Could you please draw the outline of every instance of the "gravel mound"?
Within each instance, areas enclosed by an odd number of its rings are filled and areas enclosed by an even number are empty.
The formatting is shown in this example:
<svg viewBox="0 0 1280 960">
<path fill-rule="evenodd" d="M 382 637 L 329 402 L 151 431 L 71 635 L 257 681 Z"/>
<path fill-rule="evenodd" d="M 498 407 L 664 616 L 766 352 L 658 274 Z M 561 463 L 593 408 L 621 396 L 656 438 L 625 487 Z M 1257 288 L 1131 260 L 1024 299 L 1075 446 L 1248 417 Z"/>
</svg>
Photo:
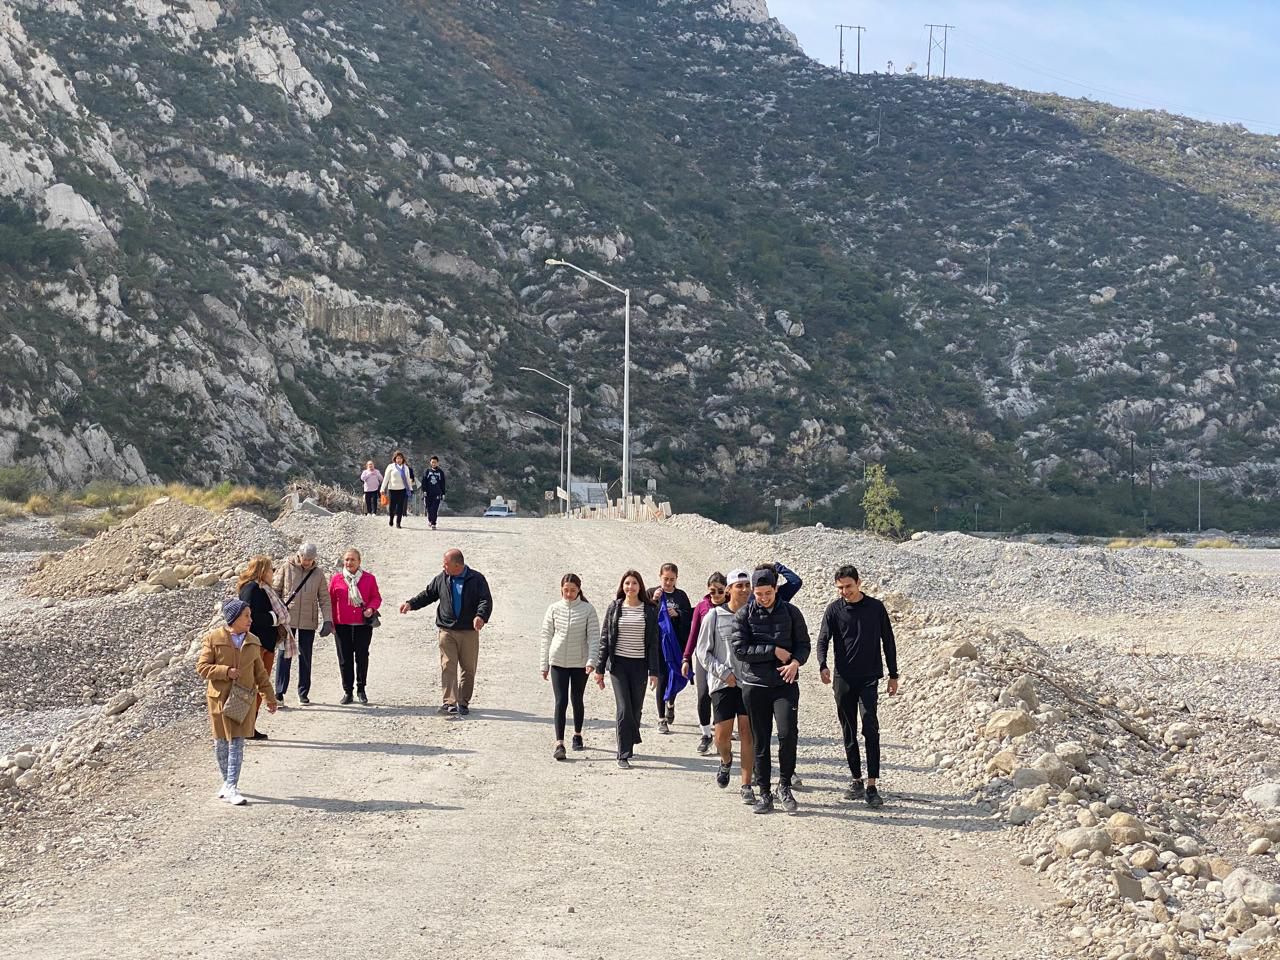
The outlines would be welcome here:
<svg viewBox="0 0 1280 960">
<path fill-rule="evenodd" d="M 265 519 L 237 508 L 220 514 L 164 497 L 126 521 L 81 546 L 46 562 L 25 584 L 26 593 L 44 598 L 64 599 L 103 596 L 145 586 L 151 594 L 186 584 L 206 586 L 231 577 L 254 554 L 282 557 L 289 548 L 283 536 Z"/>
</svg>

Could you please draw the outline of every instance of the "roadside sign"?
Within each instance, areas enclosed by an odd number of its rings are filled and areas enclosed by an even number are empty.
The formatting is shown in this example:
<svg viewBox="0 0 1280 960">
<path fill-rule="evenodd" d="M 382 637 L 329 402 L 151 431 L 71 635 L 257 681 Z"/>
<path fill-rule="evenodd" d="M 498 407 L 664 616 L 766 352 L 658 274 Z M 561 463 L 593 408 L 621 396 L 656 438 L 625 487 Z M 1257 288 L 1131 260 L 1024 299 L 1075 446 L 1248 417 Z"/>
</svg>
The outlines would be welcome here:
<svg viewBox="0 0 1280 960">
<path fill-rule="evenodd" d="M 779 507 L 783 504 L 781 503 L 783 502 L 781 498 L 776 498 L 774 503 L 775 507 Z"/>
<path fill-rule="evenodd" d="M 569 497 L 567 492 L 563 488 L 558 486 L 555 492 L 555 497 L 561 500 L 568 501 Z"/>
<path fill-rule="evenodd" d="M 544 492 L 544 499 L 546 502 L 550 502 L 556 499 L 556 495 L 555 491 L 548 490 Z"/>
</svg>

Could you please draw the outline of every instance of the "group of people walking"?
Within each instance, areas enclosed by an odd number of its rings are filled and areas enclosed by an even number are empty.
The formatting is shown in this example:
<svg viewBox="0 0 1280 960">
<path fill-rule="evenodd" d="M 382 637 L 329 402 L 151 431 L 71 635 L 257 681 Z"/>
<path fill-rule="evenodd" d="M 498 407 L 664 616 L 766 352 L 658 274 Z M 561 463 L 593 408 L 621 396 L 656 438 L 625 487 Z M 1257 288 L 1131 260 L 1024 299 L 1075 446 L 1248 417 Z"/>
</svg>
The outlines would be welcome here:
<svg viewBox="0 0 1280 960">
<path fill-rule="evenodd" d="M 569 750 L 584 751 L 585 693 L 589 682 L 603 689 L 608 678 L 615 701 L 616 763 L 627 770 L 641 741 L 646 688 L 653 693 L 659 734 L 670 734 L 678 694 L 692 681 L 696 690 L 700 754 L 716 753 L 715 783 L 723 790 L 732 780 L 734 735 L 739 740 L 740 798 L 758 813 L 798 811 L 795 795 L 800 695 L 798 677 L 814 653 L 805 617 L 791 602 L 803 584 L 798 574 L 776 562 L 709 575 L 706 596 L 695 606 L 678 586 L 678 566 L 668 562 L 659 569 L 659 585 L 649 592 L 639 570 L 626 570 L 602 618 L 584 595 L 581 577 L 571 572 L 560 577 L 560 597 L 545 610 L 538 667 L 553 689 L 554 759 L 567 760 L 565 737 L 571 709 L 573 729 Z M 370 648 L 384 602 L 375 576 L 363 568 L 359 549 L 344 552 L 340 569 L 328 576 L 319 570 L 316 545 L 305 542 L 277 573 L 269 556 L 253 557 L 240 576 L 236 596 L 222 603 L 221 623 L 204 635 L 196 669 L 204 681 L 216 758 L 223 781 L 218 797 L 238 806 L 245 802 L 238 785 L 245 741 L 269 739 L 255 724 L 262 704 L 272 713 L 281 707 L 296 666 L 298 703 L 309 705 L 316 637 L 334 636 L 344 704 L 366 703 Z M 889 695 L 898 692 L 898 667 L 892 623 L 882 602 L 862 593 L 858 570 L 849 564 L 835 571 L 836 598 L 823 611 L 816 651 L 821 683 L 832 685 L 851 781 L 844 798 L 880 807 L 879 687 L 887 666 Z M 442 694 L 439 714 L 467 716 L 474 692 L 482 632 L 493 616 L 493 598 L 485 576 L 467 565 L 460 549 L 445 551 L 441 569 L 424 590 L 398 605 L 402 615 L 434 605 Z M 778 739 L 778 782 L 774 792 L 772 745 Z M 865 751 L 866 779 L 858 740 L 859 726 Z"/>
<path fill-rule="evenodd" d="M 608 675 L 614 695 L 618 767 L 630 768 L 636 746 L 642 742 L 641 723 L 646 684 L 654 692 L 658 733 L 667 735 L 675 718 L 675 699 L 692 675 L 696 687 L 701 755 L 714 748 L 719 759 L 715 782 L 725 789 L 732 779 L 734 733 L 740 742 L 741 799 L 761 815 L 774 811 L 771 744 L 776 730 L 779 745 L 777 802 L 789 814 L 799 810 L 795 797 L 800 671 L 812 655 L 812 642 L 803 614 L 790 602 L 803 584 L 799 577 L 780 563 L 710 575 L 707 594 L 695 608 L 678 584 L 678 567 L 668 562 L 659 571 L 661 586 L 648 593 L 639 570 L 625 571 L 602 620 L 582 592 L 581 578 L 569 572 L 560 579 L 561 597 L 547 609 L 542 626 L 539 669 L 554 691 L 555 760 L 567 759 L 564 741 L 568 708 L 573 706 L 573 750 L 583 750 L 584 691 L 591 679 L 603 690 Z M 862 593 L 858 570 L 849 564 L 835 573 L 836 598 L 824 610 L 817 643 L 820 680 L 833 686 L 851 781 L 843 796 L 879 808 L 880 739 L 877 708 L 879 685 L 888 667 L 888 694 L 898 692 L 898 666 L 892 624 L 883 603 Z M 860 725 L 866 753 L 866 780 L 858 743 Z M 834 674 L 827 653 L 834 651 Z"/>
<path fill-rule="evenodd" d="M 403 451 L 397 450 L 384 471 L 379 471 L 374 460 L 367 460 L 360 476 L 364 498 L 365 515 L 377 515 L 381 504 L 387 505 L 389 526 L 400 528 L 415 491 L 421 491 L 424 510 L 432 530 L 437 528 L 438 514 L 447 492 L 447 479 L 438 456 L 431 456 L 428 468 L 420 479 L 407 461 Z"/>
</svg>

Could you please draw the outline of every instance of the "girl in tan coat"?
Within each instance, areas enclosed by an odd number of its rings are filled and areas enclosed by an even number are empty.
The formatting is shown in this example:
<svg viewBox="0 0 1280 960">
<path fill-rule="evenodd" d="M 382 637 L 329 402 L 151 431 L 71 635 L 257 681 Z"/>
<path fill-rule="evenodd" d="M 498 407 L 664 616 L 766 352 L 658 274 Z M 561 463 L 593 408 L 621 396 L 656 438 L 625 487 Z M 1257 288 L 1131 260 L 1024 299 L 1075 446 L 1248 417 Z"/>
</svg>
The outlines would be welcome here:
<svg viewBox="0 0 1280 960">
<path fill-rule="evenodd" d="M 246 736 L 252 736 L 256 720 L 256 707 L 251 707 L 247 715 L 238 723 L 223 715 L 223 707 L 235 682 L 256 689 L 266 702 L 268 711 L 274 714 L 277 704 L 269 670 L 263 662 L 259 640 L 250 630 L 252 615 L 249 605 L 240 599 L 229 599 L 223 603 L 222 612 L 227 626 L 214 628 L 204 636 L 196 667 L 197 673 L 207 681 L 206 695 L 215 748 L 215 754 L 224 782 L 217 796 L 236 806 L 247 802 L 237 789 Z"/>
</svg>

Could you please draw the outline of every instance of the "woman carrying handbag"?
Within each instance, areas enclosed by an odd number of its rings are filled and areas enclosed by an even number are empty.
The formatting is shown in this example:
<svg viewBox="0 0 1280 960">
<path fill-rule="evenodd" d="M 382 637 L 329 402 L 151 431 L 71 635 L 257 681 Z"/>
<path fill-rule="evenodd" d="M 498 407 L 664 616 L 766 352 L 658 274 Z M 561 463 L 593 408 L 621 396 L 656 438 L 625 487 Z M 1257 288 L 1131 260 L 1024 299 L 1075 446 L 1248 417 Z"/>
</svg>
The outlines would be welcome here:
<svg viewBox="0 0 1280 960">
<path fill-rule="evenodd" d="M 344 694 L 340 704 L 348 705 L 353 702 L 353 686 L 360 703 L 369 704 L 366 689 L 370 645 L 374 628 L 380 624 L 379 611 L 382 601 L 375 576 L 361 569 L 361 554 L 355 547 L 347 549 L 343 557 L 343 569 L 334 574 L 329 584 L 329 592 L 335 627 L 339 665 Z"/>
<path fill-rule="evenodd" d="M 269 670 L 264 664 L 258 639 L 250 632 L 252 612 L 248 604 L 237 598 L 223 602 L 222 611 L 225 625 L 210 630 L 203 638 L 195 672 L 206 681 L 206 699 L 214 739 L 215 755 L 224 782 L 217 797 L 239 807 L 248 801 L 237 791 L 246 737 L 252 735 L 256 721 L 258 696 L 265 700 L 269 712 L 275 713 L 277 706 Z"/>
</svg>

